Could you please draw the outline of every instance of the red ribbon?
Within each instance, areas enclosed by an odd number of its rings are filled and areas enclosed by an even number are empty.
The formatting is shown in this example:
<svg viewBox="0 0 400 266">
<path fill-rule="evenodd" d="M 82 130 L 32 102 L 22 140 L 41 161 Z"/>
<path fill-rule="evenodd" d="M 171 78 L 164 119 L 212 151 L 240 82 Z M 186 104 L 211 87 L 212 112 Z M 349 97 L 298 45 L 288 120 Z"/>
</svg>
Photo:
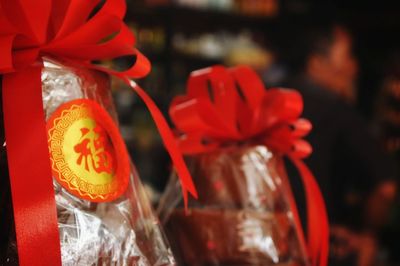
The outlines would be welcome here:
<svg viewBox="0 0 400 266">
<path fill-rule="evenodd" d="M 244 143 L 264 144 L 278 154 L 289 157 L 300 173 L 306 194 L 308 233 L 308 251 L 312 265 L 327 266 L 329 231 L 327 214 L 323 198 L 315 178 L 302 160 L 312 153 L 312 148 L 302 137 L 308 134 L 311 129 L 311 122 L 299 118 L 303 109 L 303 102 L 300 94 L 294 90 L 276 89 L 266 90 L 262 82 L 254 71 L 244 66 L 228 69 L 221 66 L 216 66 L 209 68 L 193 72 L 188 82 L 187 95 L 175 97 L 170 109 L 170 115 L 178 130 L 181 134 L 178 138 L 180 149 L 185 154 L 192 154 L 208 152 L 231 144 Z M 291 200 L 292 209 L 294 213 L 296 226 L 301 232 L 301 241 L 305 242 L 303 232 L 294 200 Z"/>
<path fill-rule="evenodd" d="M 160 132 L 165 145 L 178 172 L 186 201 L 188 192 L 197 197 L 195 188 L 172 133 L 160 111 L 145 91 L 129 79 L 145 76 L 150 70 L 150 63 L 135 47 L 135 38 L 123 21 L 126 10 L 126 0 L 0 0 L 0 72 L 3 76 L 2 86 L 4 119 L 17 241 L 20 265 L 61 265 L 60 244 L 58 232 L 56 207 L 52 179 L 42 98 L 41 74 L 43 66 L 42 58 L 46 56 L 100 70 L 122 79 L 134 89 L 147 105 Z M 113 59 L 122 56 L 134 56 L 136 60 L 132 67 L 121 73 L 90 63 L 95 60 Z M 96 9 L 101 2 L 105 2 L 100 9 Z"/>
</svg>

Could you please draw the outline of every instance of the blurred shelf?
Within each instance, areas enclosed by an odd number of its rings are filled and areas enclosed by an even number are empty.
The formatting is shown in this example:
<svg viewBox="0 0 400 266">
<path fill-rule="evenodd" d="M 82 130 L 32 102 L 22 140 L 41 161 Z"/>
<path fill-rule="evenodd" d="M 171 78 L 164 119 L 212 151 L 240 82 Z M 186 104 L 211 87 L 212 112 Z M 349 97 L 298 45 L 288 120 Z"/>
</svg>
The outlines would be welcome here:
<svg viewBox="0 0 400 266">
<path fill-rule="evenodd" d="M 194 64 L 217 64 L 223 62 L 223 58 L 215 58 L 204 56 L 199 54 L 199 55 L 187 53 L 173 49 L 170 51 L 156 51 L 148 49 L 140 48 L 138 49 L 151 61 L 156 63 L 163 62 L 168 59 L 174 62 L 182 62 Z"/>
<path fill-rule="evenodd" d="M 274 21 L 276 17 L 258 16 L 245 15 L 234 12 L 230 12 L 221 10 L 209 9 L 202 9 L 171 5 L 166 6 L 145 7 L 137 7 L 131 6 L 129 9 L 128 20 L 146 25 L 153 25 L 166 19 L 170 21 L 163 21 L 171 24 L 176 28 L 183 31 L 189 31 L 193 32 L 214 30 L 224 28 L 222 29 L 240 30 L 240 27 L 253 28 L 263 30 L 264 27 Z"/>
<path fill-rule="evenodd" d="M 211 65 L 220 63 L 224 60 L 221 58 L 213 58 L 207 57 L 200 55 L 186 53 L 179 51 L 172 51 L 171 55 L 174 61 L 182 61 L 184 62 L 198 65 L 199 64 Z"/>
<path fill-rule="evenodd" d="M 188 72 L 181 69 L 190 70 L 198 69 L 224 63 L 224 57 L 209 57 L 200 52 L 197 54 L 189 54 L 175 49 L 174 38 L 179 34 L 183 36 L 188 40 L 192 40 L 206 34 L 223 34 L 236 36 L 248 31 L 250 36 L 255 36 L 253 41 L 257 43 L 263 42 L 265 33 L 270 29 L 274 29 L 277 22 L 276 17 L 256 16 L 246 15 L 222 10 L 208 9 L 202 9 L 173 5 L 155 6 L 151 7 L 144 5 L 140 6 L 137 1 L 134 5 L 132 1 L 128 8 L 128 12 L 126 18 L 127 22 L 133 26 L 138 28 L 138 42 L 142 44 L 139 48 L 152 62 L 164 71 L 166 90 L 170 91 L 174 90 L 182 81 L 182 76 L 187 76 Z M 159 35 L 155 34 L 157 37 L 151 36 L 152 32 L 157 32 L 164 36 L 161 42 L 164 46 L 153 49 L 151 41 L 146 46 L 146 42 L 154 38 L 158 40 Z M 144 38 L 140 39 L 140 32 L 142 32 Z"/>
<path fill-rule="evenodd" d="M 143 48 L 139 48 L 139 49 L 143 55 L 144 54 L 150 61 L 158 63 L 161 62 L 165 62 L 167 59 L 167 55 L 165 51 L 157 51 L 149 49 Z"/>
</svg>

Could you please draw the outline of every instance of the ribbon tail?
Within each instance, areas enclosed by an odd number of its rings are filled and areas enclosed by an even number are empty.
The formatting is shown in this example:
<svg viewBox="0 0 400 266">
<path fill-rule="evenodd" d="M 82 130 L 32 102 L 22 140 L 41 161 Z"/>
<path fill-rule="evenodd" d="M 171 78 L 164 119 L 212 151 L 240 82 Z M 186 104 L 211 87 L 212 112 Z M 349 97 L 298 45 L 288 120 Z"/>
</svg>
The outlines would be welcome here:
<svg viewBox="0 0 400 266">
<path fill-rule="evenodd" d="M 278 169 L 281 174 L 282 183 L 284 184 L 284 189 L 288 196 L 287 199 L 293 215 L 293 219 L 295 227 L 298 233 L 298 236 L 301 247 L 301 250 L 305 253 L 303 254 L 307 254 L 306 249 L 307 245 L 306 244 L 305 236 L 300 217 L 294 196 L 293 191 L 291 187 L 285 167 L 284 163 L 283 158 L 280 158 L 277 165 Z"/>
<path fill-rule="evenodd" d="M 190 193 L 193 197 L 197 199 L 198 195 L 194 184 L 191 176 L 183 158 L 183 156 L 179 149 L 178 145 L 170 128 L 167 122 L 161 112 L 153 101 L 144 90 L 140 87 L 134 82 L 126 78 L 125 80 L 139 96 L 143 100 L 150 112 L 153 118 L 163 140 L 165 146 L 171 158 L 176 170 L 179 177 L 182 188 L 183 196 L 185 204 L 185 209 L 187 208 L 188 200 L 188 193 Z"/>
<path fill-rule="evenodd" d="M 298 159 L 291 157 L 292 161 L 299 171 L 305 189 L 307 210 L 307 224 L 308 230 L 307 234 L 309 254 L 311 257 L 312 265 L 319 266 L 325 266 L 328 264 L 329 242 L 329 225 L 327 212 L 322 194 L 314 176 L 304 162 Z"/>
<path fill-rule="evenodd" d="M 3 85 L 2 92 L 5 130 L 10 177 L 19 260 L 19 264 L 23 266 L 50 265 L 54 266 L 61 265 L 61 257 L 55 198 L 52 175 L 49 158 L 49 154 L 44 109 L 43 111 L 41 76 L 42 66 L 28 68 L 17 73 L 3 75 Z"/>
</svg>

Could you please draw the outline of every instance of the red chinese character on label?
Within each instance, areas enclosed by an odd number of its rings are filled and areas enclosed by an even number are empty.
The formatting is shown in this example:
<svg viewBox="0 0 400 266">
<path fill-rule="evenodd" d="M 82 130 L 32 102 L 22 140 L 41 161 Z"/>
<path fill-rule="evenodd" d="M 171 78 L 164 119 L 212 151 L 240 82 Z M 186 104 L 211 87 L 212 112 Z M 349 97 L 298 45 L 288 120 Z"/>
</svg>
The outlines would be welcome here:
<svg viewBox="0 0 400 266">
<path fill-rule="evenodd" d="M 89 172 L 93 170 L 97 173 L 105 172 L 112 175 L 113 169 L 113 163 L 111 154 L 106 150 L 107 136 L 104 130 L 98 126 L 93 129 L 85 128 L 81 128 L 81 136 L 79 144 L 75 145 L 74 148 L 75 152 L 79 154 L 77 161 L 76 161 L 78 165 L 84 165 L 85 169 Z"/>
<path fill-rule="evenodd" d="M 48 140 L 52 170 L 53 175 L 57 182 L 64 188 L 73 195 L 87 201 L 94 202 L 110 202 L 115 200 L 125 193 L 130 181 L 129 179 L 131 170 L 129 156 L 125 147 L 124 142 L 116 125 L 113 119 L 104 108 L 94 101 L 87 99 L 78 99 L 63 104 L 51 115 L 47 122 Z"/>
</svg>

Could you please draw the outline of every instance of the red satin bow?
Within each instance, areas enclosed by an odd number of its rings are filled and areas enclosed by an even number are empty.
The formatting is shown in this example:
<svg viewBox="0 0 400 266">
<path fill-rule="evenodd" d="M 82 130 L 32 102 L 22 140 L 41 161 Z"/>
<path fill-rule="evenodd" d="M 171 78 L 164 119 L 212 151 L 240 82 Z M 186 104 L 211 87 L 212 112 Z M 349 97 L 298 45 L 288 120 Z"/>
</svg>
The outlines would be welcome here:
<svg viewBox="0 0 400 266">
<path fill-rule="evenodd" d="M 43 66 L 43 57 L 48 56 L 62 61 L 71 62 L 106 72 L 122 79 L 134 89 L 147 105 L 163 138 L 165 145 L 179 174 L 186 202 L 188 191 L 196 198 L 197 194 L 188 171 L 172 134 L 164 118 L 150 97 L 130 79 L 145 76 L 150 70 L 150 64 L 146 58 L 134 48 L 135 38 L 123 21 L 126 8 L 126 0 L 0 0 L 0 72 L 3 76 L 2 87 L 4 119 L 16 232 L 20 265 L 60 265 L 61 261 L 56 209 L 47 142 L 47 137 L 41 91 L 41 73 Z M 91 61 L 117 58 L 123 56 L 135 56 L 136 60 L 131 68 L 121 73 L 91 63 Z M 100 9 L 96 9 L 101 2 L 105 2 Z"/>
<path fill-rule="evenodd" d="M 262 82 L 254 71 L 244 66 L 233 68 L 228 70 L 221 66 L 215 66 L 210 68 L 197 71 L 192 74 L 188 82 L 187 95 L 176 97 L 173 102 L 170 109 L 170 115 L 174 123 L 181 134 L 178 139 L 181 150 L 185 154 L 191 154 L 207 152 L 230 144 L 245 143 L 264 144 L 278 154 L 288 156 L 299 170 L 306 192 L 308 226 L 308 251 L 313 265 L 327 266 L 328 246 L 328 219 L 323 199 L 317 183 L 312 174 L 301 159 L 311 154 L 312 150 L 310 145 L 302 139 L 312 129 L 309 121 L 299 118 L 303 109 L 303 102 L 300 94 L 294 90 L 276 89 L 266 90 Z M 294 200 L 292 203 L 297 227 L 302 232 Z"/>
</svg>

